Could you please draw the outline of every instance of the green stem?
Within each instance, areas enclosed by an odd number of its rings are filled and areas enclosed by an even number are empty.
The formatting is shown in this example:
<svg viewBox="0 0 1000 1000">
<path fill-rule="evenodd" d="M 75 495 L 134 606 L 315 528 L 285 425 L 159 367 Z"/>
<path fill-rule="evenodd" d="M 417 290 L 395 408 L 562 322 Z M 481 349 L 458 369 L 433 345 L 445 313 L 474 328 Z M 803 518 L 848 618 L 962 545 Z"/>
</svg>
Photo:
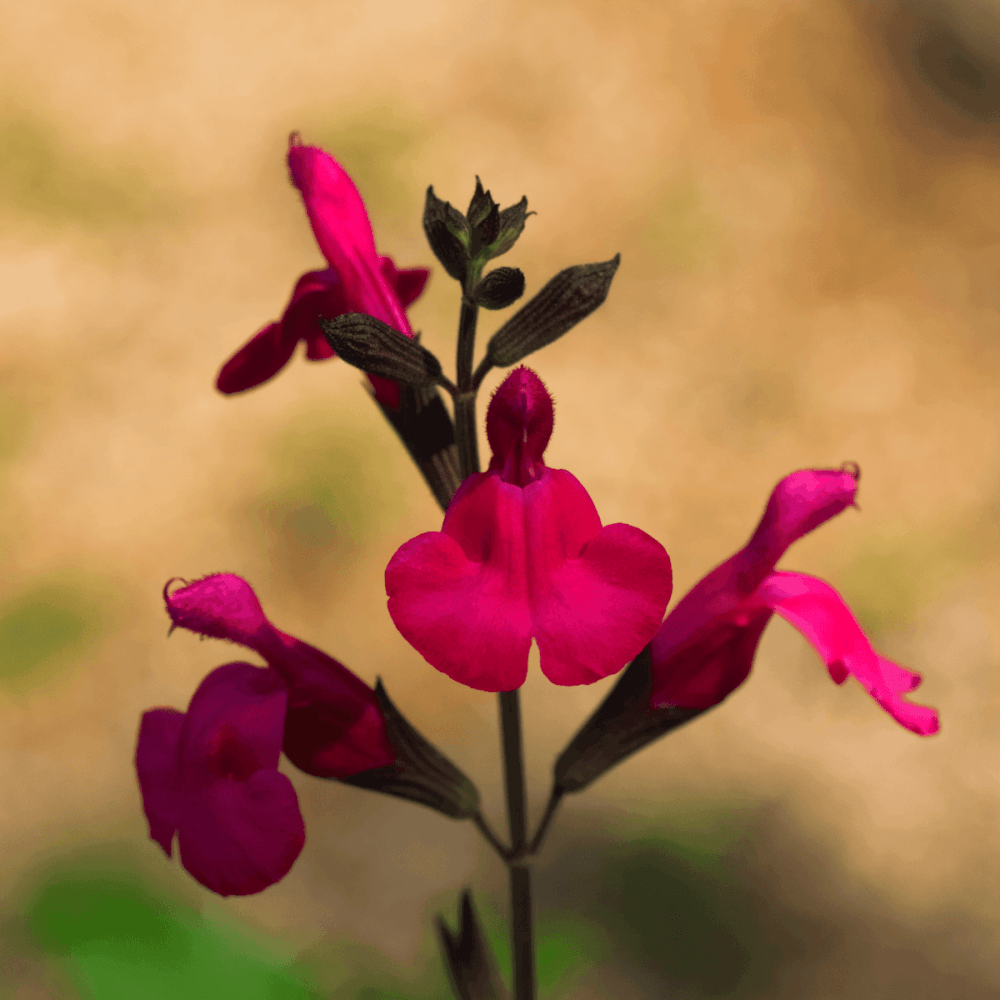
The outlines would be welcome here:
<svg viewBox="0 0 1000 1000">
<path fill-rule="evenodd" d="M 456 443 L 458 447 L 459 463 L 462 479 L 479 470 L 478 443 L 475 410 L 475 391 L 473 387 L 473 362 L 478 311 L 478 306 L 463 294 L 460 315 L 456 363 L 457 393 L 454 397 Z"/>
<path fill-rule="evenodd" d="M 506 792 L 510 829 L 511 849 L 515 857 L 522 854 L 527 846 L 527 822 L 519 693 L 517 689 L 498 694 L 503 745 Z M 530 868 L 523 858 L 509 863 L 511 914 L 511 930 L 514 972 L 514 1000 L 535 1000 L 535 962 L 532 919 Z"/>
</svg>

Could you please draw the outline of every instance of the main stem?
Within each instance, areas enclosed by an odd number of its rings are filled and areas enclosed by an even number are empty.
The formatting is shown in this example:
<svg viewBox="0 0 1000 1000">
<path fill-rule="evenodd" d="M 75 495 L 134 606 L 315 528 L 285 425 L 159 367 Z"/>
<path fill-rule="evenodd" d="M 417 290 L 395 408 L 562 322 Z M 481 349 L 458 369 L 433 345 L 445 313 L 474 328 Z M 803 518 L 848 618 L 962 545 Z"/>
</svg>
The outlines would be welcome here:
<svg viewBox="0 0 1000 1000">
<path fill-rule="evenodd" d="M 527 822 L 519 691 L 515 690 L 499 693 L 499 704 L 503 746 L 506 793 L 512 849 L 516 857 L 527 848 Z M 532 918 L 530 868 L 524 860 L 512 860 L 508 865 L 510 880 L 511 922 L 515 1000 L 535 1000 L 535 963 Z"/>
<path fill-rule="evenodd" d="M 473 386 L 473 362 L 478 306 L 463 293 L 460 315 L 456 362 L 457 390 L 454 400 L 455 428 L 460 470 L 463 478 L 479 470 L 478 443 L 475 413 L 475 390 Z"/>
<path fill-rule="evenodd" d="M 528 848 L 526 803 L 519 691 L 499 692 L 499 707 L 502 736 L 506 793 L 513 858 L 507 861 L 510 881 L 511 929 L 514 973 L 514 1000 L 536 1000 L 535 962 L 532 919 L 530 867 L 523 857 Z M 474 383 L 473 366 L 478 307 L 467 294 L 463 294 L 459 325 L 456 365 L 457 392 L 454 399 L 456 440 L 458 449 L 460 475 L 464 478 L 479 471 L 479 464 L 475 404 L 477 387 Z"/>
</svg>

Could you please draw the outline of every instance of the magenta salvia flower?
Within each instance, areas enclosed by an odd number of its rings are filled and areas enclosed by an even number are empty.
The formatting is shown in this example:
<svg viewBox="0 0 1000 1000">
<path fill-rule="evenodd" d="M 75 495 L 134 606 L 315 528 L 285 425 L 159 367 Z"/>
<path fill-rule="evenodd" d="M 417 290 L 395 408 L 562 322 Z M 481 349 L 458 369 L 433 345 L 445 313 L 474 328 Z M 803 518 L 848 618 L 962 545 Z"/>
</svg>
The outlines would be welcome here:
<svg viewBox="0 0 1000 1000">
<path fill-rule="evenodd" d="M 166 707 L 148 711 L 142 716 L 136 754 L 136 767 L 151 835 L 171 857 L 173 837 L 177 833 L 182 863 L 198 882 L 220 895 L 257 893 L 286 875 L 305 844 L 305 829 L 292 782 L 277 770 L 285 721 L 287 693 L 278 673 L 238 662 L 221 666 L 207 675 L 195 693 L 186 714 Z"/>
<path fill-rule="evenodd" d="M 721 701 L 747 678 L 762 633 L 774 612 L 787 620 L 809 640 L 825 662 L 833 680 L 840 685 L 851 674 L 896 721 L 916 734 L 929 735 L 939 731 L 937 711 L 905 701 L 901 695 L 918 687 L 921 677 L 878 655 L 839 594 L 822 580 L 800 573 L 774 571 L 777 562 L 792 543 L 854 503 L 859 475 L 857 466 L 847 465 L 838 470 L 803 470 L 787 476 L 774 489 L 761 520 L 747 545 L 701 580 L 670 612 L 651 644 L 653 683 L 651 705 L 655 708 L 671 706 L 705 709 Z"/>
<path fill-rule="evenodd" d="M 422 292 L 429 273 L 425 268 L 397 270 L 391 258 L 377 254 L 370 221 L 358 190 L 342 167 L 320 148 L 302 145 L 295 133 L 290 140 L 288 162 L 292 183 L 300 192 L 315 236 L 329 268 L 305 273 L 299 278 L 280 321 L 265 326 L 224 365 L 217 378 L 217 389 L 228 394 L 242 391 L 269 380 L 289 361 L 299 340 L 306 341 L 306 358 L 317 361 L 335 356 L 317 323 L 318 317 L 331 318 L 349 312 L 366 313 L 388 324 L 408 337 L 414 337 L 405 310 Z M 375 376 L 369 376 L 379 402 L 396 410 L 399 404 L 398 383 Z"/>
<path fill-rule="evenodd" d="M 588 684 L 618 671 L 646 645 L 660 624 L 672 587 L 671 564 L 665 549 L 645 532 L 625 524 L 602 526 L 597 510 L 583 486 L 570 472 L 547 468 L 542 457 L 553 429 L 553 402 L 537 374 L 523 366 L 514 370 L 494 394 L 487 412 L 487 435 L 493 453 L 488 472 L 470 475 L 459 488 L 447 511 L 441 531 L 422 534 L 404 544 L 392 557 L 385 574 L 389 613 L 400 632 L 436 669 L 473 688 L 492 692 L 517 689 L 526 679 L 528 652 L 533 637 L 539 646 L 541 670 L 550 681 L 562 685 Z"/>
<path fill-rule="evenodd" d="M 238 643 L 259 653 L 269 664 L 265 669 L 237 662 L 217 668 L 199 685 L 186 714 L 167 708 L 152 709 L 142 716 L 135 761 L 151 836 L 171 856 L 173 836 L 177 832 L 183 865 L 200 883 L 222 895 L 255 893 L 283 878 L 302 849 L 305 833 L 295 793 L 289 779 L 276 770 L 281 750 L 299 769 L 321 777 L 343 778 L 395 762 L 378 699 L 367 685 L 327 654 L 278 630 L 265 618 L 252 588 L 239 577 L 219 573 L 164 595 L 173 625 Z"/>
<path fill-rule="evenodd" d="M 168 613 L 174 625 L 203 635 L 232 641 L 256 652 L 278 673 L 288 689 L 289 699 L 283 747 L 286 756 L 301 770 L 317 776 L 343 778 L 396 760 L 387 738 L 381 708 L 373 690 L 339 662 L 321 650 L 276 629 L 265 616 L 254 591 L 242 578 L 231 574 L 214 574 L 165 595 Z"/>
</svg>

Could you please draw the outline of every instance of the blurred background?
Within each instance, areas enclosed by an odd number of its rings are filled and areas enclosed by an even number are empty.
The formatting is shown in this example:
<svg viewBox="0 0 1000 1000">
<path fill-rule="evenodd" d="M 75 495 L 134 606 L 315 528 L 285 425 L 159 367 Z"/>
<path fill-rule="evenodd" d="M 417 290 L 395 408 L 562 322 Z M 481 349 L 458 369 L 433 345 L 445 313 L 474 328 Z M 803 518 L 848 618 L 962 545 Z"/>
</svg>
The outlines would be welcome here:
<svg viewBox="0 0 1000 1000">
<path fill-rule="evenodd" d="M 427 2 L 39 0 L 0 13 L 0 997 L 18 1000 L 205 997 L 431 998 L 448 995 L 431 929 L 436 911 L 454 921 L 460 889 L 470 885 L 503 952 L 505 873 L 473 828 L 409 804 L 294 773 L 309 839 L 289 877 L 256 897 L 221 899 L 206 892 L 149 840 L 132 765 L 139 714 L 157 704 L 183 708 L 207 671 L 241 654 L 168 628 L 160 591 L 167 578 L 227 570 L 248 578 L 277 626 L 329 651 L 371 684 L 379 675 L 405 714 L 478 782 L 494 825 L 503 823 L 495 700 L 433 671 L 395 631 L 386 611 L 382 570 L 402 541 L 440 525 L 441 513 L 349 366 L 296 359 L 268 385 L 227 399 L 212 387 L 219 365 L 283 308 L 296 277 L 323 264 L 283 162 L 293 128 L 344 163 L 367 200 L 379 248 L 402 266 L 435 265 L 419 226 L 426 185 L 464 209 L 478 173 L 502 206 L 527 195 L 535 214 L 505 263 L 525 270 L 529 296 L 562 267 L 623 255 L 607 304 L 531 362 L 555 395 L 558 419 L 546 459 L 584 482 L 605 521 L 634 523 L 664 542 L 673 560 L 677 596 L 746 541 L 775 482 L 796 468 L 861 463 L 860 512 L 850 510 L 795 546 L 781 565 L 823 576 L 842 592 L 882 653 L 926 676 L 916 700 L 940 707 L 942 734 L 921 740 L 894 724 L 852 679 L 837 689 L 806 642 L 779 620 L 768 628 L 750 680 L 717 710 L 638 754 L 564 806 L 536 869 L 542 991 L 552 997 L 980 998 L 1000 993 L 998 606 L 1000 595 L 1000 2 L 929 0 L 431 0 Z M 534 655 L 523 697 L 530 797 L 535 820 L 548 792 L 551 762 L 612 682 L 564 690 L 543 680 Z M 410 318 L 432 350 L 451 358 L 458 313 L 457 287 L 438 266 Z M 482 315 L 482 341 L 509 314 Z"/>
</svg>

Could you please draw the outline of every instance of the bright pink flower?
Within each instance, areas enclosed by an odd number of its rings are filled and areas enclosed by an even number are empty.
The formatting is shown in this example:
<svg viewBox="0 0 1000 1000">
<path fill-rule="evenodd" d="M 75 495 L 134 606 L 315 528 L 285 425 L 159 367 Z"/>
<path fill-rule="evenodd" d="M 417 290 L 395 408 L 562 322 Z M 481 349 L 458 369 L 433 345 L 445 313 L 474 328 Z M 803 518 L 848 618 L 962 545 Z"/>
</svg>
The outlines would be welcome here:
<svg viewBox="0 0 1000 1000">
<path fill-rule="evenodd" d="M 537 374 L 523 366 L 514 370 L 494 395 L 487 412 L 487 434 L 493 453 L 488 472 L 470 475 L 459 488 L 447 511 L 441 531 L 422 534 L 403 545 L 391 559 L 385 574 L 389 613 L 400 632 L 436 669 L 473 688 L 492 692 L 517 689 L 526 679 L 528 653 L 533 636 L 539 646 L 542 673 L 556 685 L 588 684 L 619 670 L 643 648 L 658 628 L 671 592 L 671 564 L 664 547 L 639 529 L 619 523 L 603 527 L 595 507 L 583 486 L 569 472 L 547 468 L 542 457 L 553 428 L 553 402 Z"/>
<path fill-rule="evenodd" d="M 270 665 L 264 668 L 233 662 L 211 672 L 196 691 L 186 714 L 164 707 L 143 714 L 136 751 L 136 765 L 151 837 L 171 856 L 173 836 L 178 833 L 182 863 L 199 882 L 221 895 L 257 893 L 285 876 L 304 845 L 304 827 L 292 783 L 276 769 L 281 750 L 299 769 L 321 777 L 342 778 L 396 762 L 376 695 L 368 686 L 327 654 L 276 629 L 267 621 L 251 588 L 240 577 L 218 573 L 164 596 L 173 625 L 238 643 L 258 652 Z"/>
<path fill-rule="evenodd" d="M 305 831 L 294 788 L 288 778 L 277 770 L 284 726 L 287 693 L 278 673 L 237 662 L 222 666 L 208 674 L 195 693 L 186 714 L 167 707 L 148 711 L 142 717 L 136 753 L 136 767 L 151 835 L 171 857 L 174 833 L 178 835 L 182 864 L 199 882 L 220 895 L 257 893 L 286 875 L 305 844 Z"/>
<path fill-rule="evenodd" d="M 170 593 L 165 589 L 166 608 L 174 625 L 207 636 L 229 640 L 257 652 L 280 676 L 288 690 L 287 719 L 282 750 L 298 769 L 317 776 L 341 778 L 392 763 L 396 758 L 389 744 L 380 705 L 374 691 L 339 662 L 322 651 L 275 628 L 265 616 L 253 589 L 240 577 L 230 574 L 213 574 Z"/>
<path fill-rule="evenodd" d="M 318 317 L 330 318 L 352 311 L 375 316 L 408 337 L 414 336 L 404 310 L 421 294 L 429 273 L 425 268 L 397 270 L 391 258 L 377 254 L 370 222 L 360 194 L 343 168 L 323 150 L 302 144 L 293 133 L 287 158 L 292 182 L 301 193 L 314 234 L 329 265 L 328 269 L 308 272 L 300 277 L 280 321 L 265 326 L 221 368 L 216 387 L 225 394 L 243 391 L 270 379 L 289 361 L 299 340 L 306 340 L 306 358 L 319 360 L 335 356 L 317 322 Z M 398 383 L 375 376 L 369 376 L 379 401 L 395 410 L 399 404 Z"/>
<path fill-rule="evenodd" d="M 854 503 L 859 474 L 856 465 L 838 470 L 802 470 L 783 479 L 773 491 L 759 526 L 746 546 L 696 584 L 667 617 L 651 644 L 653 683 L 651 703 L 654 708 L 669 706 L 707 708 L 721 701 L 747 678 L 762 632 L 775 611 L 797 628 L 812 644 L 826 664 L 833 680 L 840 685 L 851 674 L 898 723 L 920 735 L 937 733 L 939 726 L 936 710 L 905 701 L 901 695 L 918 687 L 921 677 L 878 655 L 838 593 L 823 581 L 805 574 L 773 571 L 776 564 L 790 544 Z"/>
</svg>

